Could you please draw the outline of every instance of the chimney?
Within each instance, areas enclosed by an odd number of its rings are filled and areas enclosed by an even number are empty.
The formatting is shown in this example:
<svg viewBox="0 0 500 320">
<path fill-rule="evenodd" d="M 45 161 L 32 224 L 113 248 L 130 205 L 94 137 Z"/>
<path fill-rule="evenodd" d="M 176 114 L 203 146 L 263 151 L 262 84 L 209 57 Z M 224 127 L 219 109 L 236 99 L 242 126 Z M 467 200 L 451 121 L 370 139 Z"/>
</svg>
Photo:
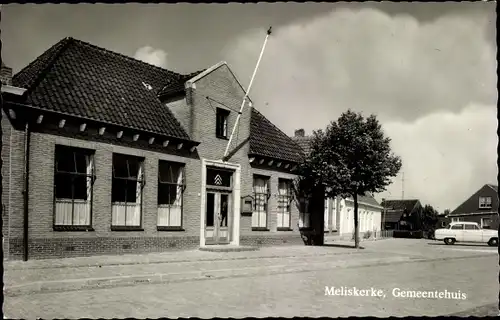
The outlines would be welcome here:
<svg viewBox="0 0 500 320">
<path fill-rule="evenodd" d="M 4 85 L 12 85 L 12 68 L 8 67 L 2 63 L 0 74 L 1 82 Z"/>
<path fill-rule="evenodd" d="M 295 129 L 295 133 L 294 136 L 297 137 L 303 137 L 305 136 L 305 132 L 304 129 L 297 129 L 296 131 Z"/>
</svg>

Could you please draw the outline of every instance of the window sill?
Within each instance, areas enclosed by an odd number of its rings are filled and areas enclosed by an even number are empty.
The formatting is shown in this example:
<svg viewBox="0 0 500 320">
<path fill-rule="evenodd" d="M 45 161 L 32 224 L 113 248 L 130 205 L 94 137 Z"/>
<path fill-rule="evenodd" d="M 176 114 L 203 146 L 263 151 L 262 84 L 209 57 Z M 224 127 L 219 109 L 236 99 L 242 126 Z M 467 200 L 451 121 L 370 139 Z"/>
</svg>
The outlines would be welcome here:
<svg viewBox="0 0 500 320">
<path fill-rule="evenodd" d="M 292 228 L 284 227 L 280 227 L 276 229 L 278 230 L 276 231 L 293 231 L 293 230 Z"/>
<path fill-rule="evenodd" d="M 182 232 L 186 230 L 181 227 L 167 226 L 157 226 L 157 231 L 178 231 Z"/>
<path fill-rule="evenodd" d="M 229 140 L 229 138 L 225 136 L 216 135 L 216 138 L 224 140 Z"/>
<path fill-rule="evenodd" d="M 144 231 L 144 229 L 140 226 L 111 226 L 111 231 Z"/>
<path fill-rule="evenodd" d="M 269 231 L 271 230 L 266 227 L 252 227 L 252 231 Z"/>
<path fill-rule="evenodd" d="M 60 225 L 58 226 L 53 226 L 53 230 L 56 231 L 60 232 L 75 231 L 86 231 L 84 232 L 92 231 L 96 231 L 90 226 L 82 226 L 64 225 Z"/>
</svg>

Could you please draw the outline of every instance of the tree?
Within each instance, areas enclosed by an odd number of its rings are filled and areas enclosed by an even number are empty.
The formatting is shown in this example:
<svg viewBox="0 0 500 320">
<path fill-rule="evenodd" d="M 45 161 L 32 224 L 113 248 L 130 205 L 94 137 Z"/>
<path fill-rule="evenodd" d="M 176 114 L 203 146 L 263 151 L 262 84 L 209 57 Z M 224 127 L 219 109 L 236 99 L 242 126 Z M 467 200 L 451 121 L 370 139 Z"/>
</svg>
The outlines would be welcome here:
<svg viewBox="0 0 500 320">
<path fill-rule="evenodd" d="M 438 221 L 438 211 L 433 208 L 432 206 L 427 204 L 423 207 L 421 215 L 422 226 L 422 230 L 428 233 L 432 233 L 436 227 L 436 225 Z"/>
<path fill-rule="evenodd" d="M 314 131 L 311 143 L 311 151 L 298 168 L 299 176 L 298 185 L 302 188 L 301 193 L 309 195 L 320 192 L 325 196 L 330 197 L 340 196 L 354 198 L 355 247 L 359 249 L 358 199 L 359 195 L 382 192 L 391 182 L 391 178 L 397 175 L 401 167 L 401 159 L 393 154 L 390 147 L 390 139 L 384 135 L 382 128 L 375 115 L 364 118 L 361 114 L 348 110 L 341 115 L 337 121 L 332 121 L 327 127 L 325 131 L 321 130 Z M 320 220 L 319 211 L 313 212 Z"/>
<path fill-rule="evenodd" d="M 450 213 L 451 212 L 450 209 L 445 209 L 443 213 L 445 216 L 448 216 Z"/>
</svg>

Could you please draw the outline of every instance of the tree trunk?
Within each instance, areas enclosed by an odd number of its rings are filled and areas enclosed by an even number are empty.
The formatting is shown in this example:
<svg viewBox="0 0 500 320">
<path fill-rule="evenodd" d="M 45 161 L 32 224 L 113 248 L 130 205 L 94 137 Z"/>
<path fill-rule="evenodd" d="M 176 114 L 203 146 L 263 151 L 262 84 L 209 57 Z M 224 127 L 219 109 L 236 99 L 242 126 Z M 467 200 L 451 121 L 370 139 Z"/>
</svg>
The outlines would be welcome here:
<svg viewBox="0 0 500 320">
<path fill-rule="evenodd" d="M 314 217 L 314 223 L 313 230 L 314 228 L 313 237 L 313 246 L 324 246 L 324 207 L 325 191 L 323 187 L 317 187 L 314 191 L 312 197 L 312 209 Z"/>
<path fill-rule="evenodd" d="M 353 196 L 354 204 L 354 220 L 355 232 L 354 236 L 355 240 L 355 248 L 359 248 L 360 247 L 359 230 L 359 226 L 358 207 L 358 199 L 357 194 L 356 192 Z"/>
</svg>

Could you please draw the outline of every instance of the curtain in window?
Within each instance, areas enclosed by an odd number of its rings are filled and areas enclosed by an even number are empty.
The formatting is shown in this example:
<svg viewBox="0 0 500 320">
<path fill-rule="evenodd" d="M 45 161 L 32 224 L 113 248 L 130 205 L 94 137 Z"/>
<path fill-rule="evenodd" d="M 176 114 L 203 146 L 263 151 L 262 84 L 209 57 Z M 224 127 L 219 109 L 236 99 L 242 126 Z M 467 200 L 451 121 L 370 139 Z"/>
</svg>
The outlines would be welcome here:
<svg viewBox="0 0 500 320">
<path fill-rule="evenodd" d="M 138 167 L 137 177 L 138 181 L 135 184 L 136 199 L 135 204 L 131 202 L 131 207 L 127 208 L 126 221 L 126 226 L 140 226 L 141 222 L 141 215 L 142 193 L 142 185 L 141 181 L 143 180 L 143 168 L 141 164 Z"/>
<path fill-rule="evenodd" d="M 158 226 L 173 226 L 178 227 L 182 226 L 182 202 L 184 183 L 184 167 L 180 165 L 175 165 L 163 163 L 160 163 L 160 176 L 159 189 L 163 192 L 159 195 L 158 214 L 158 218 L 157 222 Z"/>
<path fill-rule="evenodd" d="M 86 155 L 76 151 L 67 152 L 66 153 L 61 152 L 61 155 L 55 154 L 58 159 L 58 165 L 55 170 L 62 168 L 64 173 L 56 173 L 55 178 L 56 182 L 55 219 L 55 225 L 63 225 L 86 226 L 90 225 L 91 199 L 92 185 L 93 159 L 92 155 Z M 85 163 L 85 169 L 78 165 L 79 161 L 84 159 Z M 68 195 L 57 199 L 57 193 Z M 62 190 L 58 190 L 58 188 L 66 188 L 71 191 Z M 84 191 L 83 194 L 77 190 Z M 60 185 L 56 185 L 59 180 Z"/>
<path fill-rule="evenodd" d="M 266 179 L 260 178 L 254 178 L 254 184 L 253 188 L 255 200 L 254 198 L 254 210 L 252 216 L 252 227 L 267 227 L 267 195 L 268 187 Z"/>
<path fill-rule="evenodd" d="M 181 166 L 176 173 L 177 178 L 176 182 L 177 184 L 175 187 L 176 192 L 175 196 L 175 200 L 170 208 L 170 226 L 181 226 L 182 204 L 183 181 L 183 169 Z"/>
<path fill-rule="evenodd" d="M 290 187 L 288 181 L 279 181 L 278 196 L 279 198 L 278 203 L 279 210 L 278 211 L 278 227 L 285 228 L 290 227 Z"/>
</svg>

